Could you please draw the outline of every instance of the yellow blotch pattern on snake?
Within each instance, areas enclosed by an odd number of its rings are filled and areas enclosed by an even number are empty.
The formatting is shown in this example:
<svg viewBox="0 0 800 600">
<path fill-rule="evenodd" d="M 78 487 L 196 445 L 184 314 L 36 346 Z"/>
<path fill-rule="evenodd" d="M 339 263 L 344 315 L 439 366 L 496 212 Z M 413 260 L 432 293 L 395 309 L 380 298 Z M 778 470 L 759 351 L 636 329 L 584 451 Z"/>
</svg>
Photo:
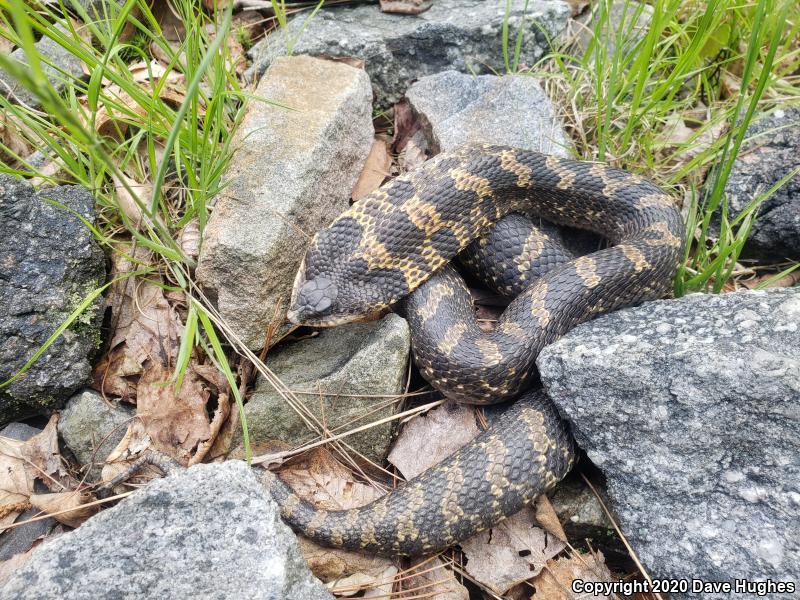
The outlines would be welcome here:
<svg viewBox="0 0 800 600">
<path fill-rule="evenodd" d="M 600 313 L 662 296 L 668 291 L 681 253 L 682 223 L 677 209 L 661 189 L 640 177 L 596 163 L 569 160 L 502 146 L 470 145 L 430 159 L 420 169 L 397 178 L 354 205 L 314 238 L 295 283 L 289 319 L 311 325 L 327 326 L 362 319 L 404 300 L 400 307 L 411 325 L 414 357 L 423 375 L 446 396 L 464 402 L 488 404 L 520 396 L 535 376 L 535 360 L 542 348 L 580 323 Z M 299 499 L 276 477 L 272 490 L 290 524 L 319 542 L 393 555 L 433 552 L 495 524 L 553 485 L 570 469 L 574 456 L 572 443 L 554 408 L 538 393 L 529 392 L 516 402 L 501 422 L 450 458 L 354 515 L 347 511 L 324 514 Z M 607 239 L 612 246 L 579 258 L 564 261 L 529 285 L 509 304 L 493 333 L 478 329 L 467 288 L 448 262 L 507 214 L 524 209 L 553 222 L 594 231 Z"/>
</svg>

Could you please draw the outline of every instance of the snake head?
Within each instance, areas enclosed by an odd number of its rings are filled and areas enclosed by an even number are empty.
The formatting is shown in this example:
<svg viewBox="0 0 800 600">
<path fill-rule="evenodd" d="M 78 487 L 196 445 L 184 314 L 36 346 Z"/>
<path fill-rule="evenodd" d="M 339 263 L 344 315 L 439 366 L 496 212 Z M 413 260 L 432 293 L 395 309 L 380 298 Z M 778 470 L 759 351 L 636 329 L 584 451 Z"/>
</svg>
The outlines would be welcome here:
<svg viewBox="0 0 800 600">
<path fill-rule="evenodd" d="M 408 293 L 405 278 L 400 270 L 371 267 L 367 257 L 369 250 L 362 242 L 365 237 L 359 224 L 345 213 L 328 228 L 321 231 L 314 238 L 296 276 L 287 317 L 291 323 L 319 327 L 330 327 L 352 322 L 367 321 L 377 318 L 393 303 Z"/>
</svg>

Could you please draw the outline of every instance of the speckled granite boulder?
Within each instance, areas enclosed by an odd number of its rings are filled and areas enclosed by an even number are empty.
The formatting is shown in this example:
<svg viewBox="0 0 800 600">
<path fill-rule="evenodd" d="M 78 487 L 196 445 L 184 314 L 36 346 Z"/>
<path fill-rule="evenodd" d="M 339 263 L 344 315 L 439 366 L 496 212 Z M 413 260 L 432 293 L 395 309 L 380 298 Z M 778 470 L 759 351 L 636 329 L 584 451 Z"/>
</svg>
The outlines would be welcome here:
<svg viewBox="0 0 800 600">
<path fill-rule="evenodd" d="M 578 327 L 543 351 L 537 361 L 545 389 L 571 423 L 577 442 L 605 475 L 611 504 L 629 541 L 654 578 L 696 578 L 712 581 L 729 581 L 735 578 L 781 581 L 800 580 L 800 426 L 800 288 L 762 292 L 731 293 L 720 296 L 697 294 L 678 300 L 659 301 L 612 313 Z"/>
<path fill-rule="evenodd" d="M 75 186 L 56 187 L 37 192 L 25 182 L 0 174 L 0 336 L 0 383 L 15 375 L 85 298 L 105 282 L 105 259 L 91 232 L 77 215 L 91 221 L 95 218 L 93 197 L 86 189 Z M 0 424 L 19 418 L 57 408 L 77 389 L 87 382 L 90 374 L 89 358 L 99 346 L 103 304 L 100 298 L 72 323 L 21 377 L 0 391 Z M 66 208 L 50 204 L 48 199 L 63 204 Z"/>
<path fill-rule="evenodd" d="M 278 507 L 263 489 L 254 473 L 242 462 L 231 461 L 223 464 L 200 464 L 150 484 L 116 506 L 94 516 L 74 531 L 51 540 L 37 548 L 31 557 L 0 589 L 0 597 L 21 600 L 100 600 L 150 598 L 183 600 L 189 598 L 264 600 L 332 600 L 332 596 L 321 582 L 312 576 L 300 553 L 295 535 L 280 519 Z"/>
<path fill-rule="evenodd" d="M 275 58 L 287 54 L 287 40 L 294 40 L 291 53 L 340 57 L 353 57 L 364 60 L 379 105 L 386 106 L 398 101 L 411 82 L 423 76 L 451 69 L 471 73 L 504 72 L 502 33 L 506 3 L 481 0 L 436 0 L 426 12 L 416 16 L 382 13 L 376 4 L 324 8 L 308 21 L 303 13 L 292 19 L 284 30 L 277 30 L 250 50 L 253 65 L 248 72 L 251 77 L 258 78 Z M 557 36 L 565 27 L 570 11 L 566 3 L 556 0 L 512 0 L 509 24 L 513 41 L 520 26 L 524 31 L 520 62 L 531 65 L 549 49 L 549 40 Z"/>
</svg>

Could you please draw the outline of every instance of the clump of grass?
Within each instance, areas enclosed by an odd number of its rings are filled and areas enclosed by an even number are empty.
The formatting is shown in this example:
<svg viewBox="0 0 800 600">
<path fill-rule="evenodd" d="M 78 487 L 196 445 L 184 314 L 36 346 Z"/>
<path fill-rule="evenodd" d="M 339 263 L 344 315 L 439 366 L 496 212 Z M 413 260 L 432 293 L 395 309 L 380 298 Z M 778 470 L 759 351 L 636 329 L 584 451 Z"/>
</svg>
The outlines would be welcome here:
<svg viewBox="0 0 800 600">
<path fill-rule="evenodd" d="M 544 79 L 546 89 L 562 109 L 578 156 L 588 160 L 600 160 L 653 178 L 680 198 L 689 198 L 685 256 L 674 283 L 677 297 L 693 291 L 721 291 L 732 275 L 761 204 L 795 173 L 789 173 L 777 185 L 753 201 L 733 219 L 728 221 L 725 188 L 735 159 L 743 148 L 748 127 L 759 114 L 784 101 L 800 99 L 800 51 L 795 43 L 800 26 L 800 5 L 790 0 L 747 2 L 740 0 L 652 0 L 648 27 L 638 27 L 638 19 L 649 12 L 644 5 L 627 0 L 620 2 L 623 18 L 616 23 L 612 17 L 612 0 L 597 0 L 591 26 L 592 34 L 582 52 L 573 47 L 553 53 L 531 72 Z"/>
<path fill-rule="evenodd" d="M 0 4 L 0 35 L 25 52 L 28 65 L 23 65 L 0 53 L 0 67 L 41 101 L 41 110 L 15 104 L 0 95 L 0 110 L 17 125 L 28 147 L 41 149 L 50 162 L 47 168 L 36 167 L 13 149 L 0 143 L 0 151 L 10 159 L 0 171 L 50 184 L 75 183 L 92 190 L 100 209 L 98 224 L 88 223 L 99 242 L 115 252 L 122 251 L 115 242 L 125 238 L 152 251 L 157 260 L 123 276 L 136 278 L 161 275 L 169 291 L 184 293 L 187 315 L 174 377 L 179 386 L 189 355 L 196 349 L 207 354 L 225 375 L 238 404 L 243 426 L 245 422 L 238 386 L 214 325 L 213 309 L 197 293 L 191 278 L 196 261 L 178 244 L 178 232 L 193 222 L 201 235 L 208 221 L 210 200 L 221 190 L 221 177 L 232 155 L 232 134 L 242 118 L 248 97 L 240 88 L 225 41 L 231 25 L 231 9 L 209 17 L 196 0 L 174 0 L 173 7 L 181 15 L 186 32 L 178 46 L 168 44 L 147 0 L 129 0 L 122 5 L 109 0 L 92 16 L 76 5 L 81 21 L 72 20 L 63 3 L 30 5 L 20 0 L 3 0 Z M 59 93 L 46 75 L 35 41 L 43 36 L 50 39 L 82 63 L 89 77 L 74 77 L 60 69 L 64 90 Z M 110 283 L 88 295 L 15 378 L 22 374 Z M 154 62 L 150 52 L 166 57 L 166 65 Z M 180 78 L 180 89 L 168 89 L 174 79 Z M 135 61 L 145 64 L 135 72 L 129 68 Z M 245 427 L 245 447 L 249 458 L 249 445 Z M 208 32 L 210 24 L 215 25 L 213 38 Z"/>
</svg>

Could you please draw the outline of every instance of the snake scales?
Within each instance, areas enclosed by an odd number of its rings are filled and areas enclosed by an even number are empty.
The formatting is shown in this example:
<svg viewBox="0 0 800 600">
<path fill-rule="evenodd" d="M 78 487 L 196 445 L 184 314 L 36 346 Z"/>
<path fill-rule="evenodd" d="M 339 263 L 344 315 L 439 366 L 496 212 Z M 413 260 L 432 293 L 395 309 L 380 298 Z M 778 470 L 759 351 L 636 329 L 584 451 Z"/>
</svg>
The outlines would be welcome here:
<svg viewBox="0 0 800 600">
<path fill-rule="evenodd" d="M 398 304 L 411 324 L 413 355 L 423 375 L 448 398 L 484 405 L 516 397 L 529 388 L 536 373 L 535 360 L 541 349 L 581 322 L 598 314 L 666 294 L 681 252 L 681 218 L 668 196 L 657 186 L 633 174 L 594 163 L 569 160 L 504 146 L 471 145 L 434 157 L 417 170 L 398 177 L 355 204 L 315 237 L 296 278 L 289 318 L 295 322 L 325 327 L 367 318 Z M 320 511 L 298 497 L 276 476 L 270 489 L 289 525 L 320 543 L 390 555 L 414 555 L 435 552 L 496 524 L 556 484 L 570 470 L 575 454 L 571 438 L 555 409 L 541 392 L 526 392 L 491 427 L 454 455 L 383 497 L 363 507 L 346 511 Z M 462 262 L 476 266 L 498 291 L 515 296 L 490 334 L 478 329 L 468 289 L 449 263 L 461 251 Z M 607 239 L 611 246 L 578 259 L 562 253 L 546 231 L 525 230 L 511 213 L 530 212 L 555 223 L 590 230 Z"/>
</svg>

